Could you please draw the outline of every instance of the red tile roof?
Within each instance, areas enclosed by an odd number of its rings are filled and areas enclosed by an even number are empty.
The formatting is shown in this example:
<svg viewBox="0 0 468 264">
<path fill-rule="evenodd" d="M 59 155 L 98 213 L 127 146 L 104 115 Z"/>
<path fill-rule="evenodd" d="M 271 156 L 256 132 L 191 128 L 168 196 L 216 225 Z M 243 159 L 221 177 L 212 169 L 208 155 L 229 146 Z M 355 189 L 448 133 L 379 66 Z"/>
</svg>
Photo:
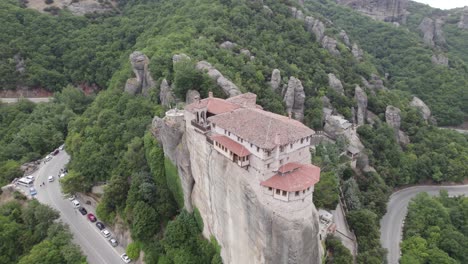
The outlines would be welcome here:
<svg viewBox="0 0 468 264">
<path fill-rule="evenodd" d="M 290 162 L 292 163 L 288 163 L 282 166 L 278 169 L 278 172 L 283 173 L 289 172 L 294 170 L 302 166 L 303 164 L 298 163 L 294 162 Z"/>
<path fill-rule="evenodd" d="M 219 143 L 240 157 L 242 157 L 247 156 L 251 154 L 251 152 L 245 148 L 245 147 L 231 139 L 223 135 L 212 135 L 211 138 L 212 140 L 217 142 Z"/>
<path fill-rule="evenodd" d="M 225 129 L 251 143 L 259 147 L 266 149 L 272 149 L 279 145 L 285 145 L 296 141 L 314 134 L 315 132 L 300 122 L 285 116 L 276 114 L 255 108 L 240 108 L 232 111 L 209 117 L 208 120 L 221 128 Z M 278 140 L 275 140 L 276 136 Z"/>
<path fill-rule="evenodd" d="M 207 108 L 207 111 L 211 113 L 216 115 L 219 114 L 232 111 L 241 107 L 241 106 L 238 105 L 227 101 L 223 99 L 212 97 L 214 98 L 206 98 L 199 101 L 186 106 L 185 109 L 192 112 L 193 110 Z"/>
<path fill-rule="evenodd" d="M 320 168 L 310 164 L 301 164 L 301 166 L 297 167 L 297 164 L 291 165 L 289 163 L 281 167 L 284 171 L 285 168 L 290 169 L 294 167 L 296 168 L 288 171 L 290 172 L 283 173 L 279 172 L 267 180 L 260 183 L 264 186 L 282 190 L 289 192 L 301 191 L 306 189 L 316 184 L 320 179 Z"/>
</svg>

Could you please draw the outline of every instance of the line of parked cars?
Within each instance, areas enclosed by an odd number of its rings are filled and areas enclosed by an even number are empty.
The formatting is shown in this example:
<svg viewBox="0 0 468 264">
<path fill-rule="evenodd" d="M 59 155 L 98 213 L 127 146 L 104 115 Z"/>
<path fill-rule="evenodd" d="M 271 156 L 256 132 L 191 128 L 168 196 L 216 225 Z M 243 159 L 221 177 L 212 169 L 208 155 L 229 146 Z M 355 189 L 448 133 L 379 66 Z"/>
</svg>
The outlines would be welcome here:
<svg viewBox="0 0 468 264">
<path fill-rule="evenodd" d="M 81 207 L 80 202 L 76 199 L 75 195 L 70 195 L 68 198 L 72 203 L 74 207 L 78 209 L 78 210 L 83 216 L 86 215 L 89 221 L 93 222 L 100 231 L 101 234 L 107 239 L 108 239 L 109 243 L 114 247 L 118 246 L 118 242 L 112 235 L 105 227 L 105 225 L 101 222 L 97 221 L 97 217 L 92 213 L 88 213 L 88 211 L 83 207 Z M 122 260 L 126 263 L 130 263 L 131 259 L 128 257 L 126 253 L 125 253 L 120 256 Z"/>
</svg>

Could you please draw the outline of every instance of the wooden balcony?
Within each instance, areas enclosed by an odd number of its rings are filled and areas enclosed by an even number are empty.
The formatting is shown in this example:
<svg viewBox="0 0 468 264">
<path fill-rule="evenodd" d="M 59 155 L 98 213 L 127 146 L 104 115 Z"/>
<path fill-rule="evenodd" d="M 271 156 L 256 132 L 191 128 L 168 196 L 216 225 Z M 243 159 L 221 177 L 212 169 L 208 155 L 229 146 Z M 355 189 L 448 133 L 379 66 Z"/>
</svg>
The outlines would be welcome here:
<svg viewBox="0 0 468 264">
<path fill-rule="evenodd" d="M 208 132 L 211 128 L 209 124 L 202 124 L 198 123 L 194 120 L 192 120 L 191 123 L 191 125 L 199 130 L 204 134 Z"/>
</svg>

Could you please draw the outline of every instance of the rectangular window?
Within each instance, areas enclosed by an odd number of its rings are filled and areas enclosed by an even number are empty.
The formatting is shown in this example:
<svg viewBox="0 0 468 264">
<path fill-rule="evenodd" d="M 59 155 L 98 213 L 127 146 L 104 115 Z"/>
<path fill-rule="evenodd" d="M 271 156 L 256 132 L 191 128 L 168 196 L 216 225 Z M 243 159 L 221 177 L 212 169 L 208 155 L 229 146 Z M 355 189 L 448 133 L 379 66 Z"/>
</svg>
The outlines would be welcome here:
<svg viewBox="0 0 468 264">
<path fill-rule="evenodd" d="M 307 190 L 308 192 L 310 189 L 310 187 L 308 187 Z"/>
<path fill-rule="evenodd" d="M 270 164 L 267 164 L 267 168 L 270 168 Z"/>
<path fill-rule="evenodd" d="M 280 162 L 281 166 L 283 163 L 283 159 L 281 159 Z"/>
<path fill-rule="evenodd" d="M 293 148 L 293 144 L 290 144 L 290 148 L 292 149 Z"/>
<path fill-rule="evenodd" d="M 279 195 L 280 195 L 281 191 L 278 189 L 276 189 L 276 194 Z"/>
<path fill-rule="evenodd" d="M 301 145 L 303 143 L 304 139 L 303 137 L 301 140 Z"/>
<path fill-rule="evenodd" d="M 287 192 L 286 191 L 282 191 L 282 195 L 285 196 L 287 195 Z"/>
<path fill-rule="evenodd" d="M 268 158 L 269 157 L 271 156 L 271 151 L 267 151 L 266 153 Z"/>
<path fill-rule="evenodd" d="M 305 194 L 305 190 L 303 190 L 303 194 Z"/>
<path fill-rule="evenodd" d="M 257 152 L 259 152 L 260 148 L 258 146 L 257 148 Z"/>
<path fill-rule="evenodd" d="M 272 187 L 268 187 L 268 190 L 271 191 L 272 191 Z"/>
<path fill-rule="evenodd" d="M 217 127 L 216 126 L 213 122 L 213 128 Z"/>
<path fill-rule="evenodd" d="M 295 196 L 299 196 L 300 194 L 299 190 L 298 192 L 297 190 L 295 193 Z"/>
<path fill-rule="evenodd" d="M 251 143 L 250 142 L 250 147 L 253 148 L 253 144 Z"/>
<path fill-rule="evenodd" d="M 284 147 L 282 146 L 280 146 L 280 152 L 283 152 L 284 151 Z"/>
<path fill-rule="evenodd" d="M 228 132 L 228 136 L 232 135 L 231 134 L 231 132 Z"/>
<path fill-rule="evenodd" d="M 241 143 L 243 143 L 243 139 L 241 137 Z"/>
</svg>

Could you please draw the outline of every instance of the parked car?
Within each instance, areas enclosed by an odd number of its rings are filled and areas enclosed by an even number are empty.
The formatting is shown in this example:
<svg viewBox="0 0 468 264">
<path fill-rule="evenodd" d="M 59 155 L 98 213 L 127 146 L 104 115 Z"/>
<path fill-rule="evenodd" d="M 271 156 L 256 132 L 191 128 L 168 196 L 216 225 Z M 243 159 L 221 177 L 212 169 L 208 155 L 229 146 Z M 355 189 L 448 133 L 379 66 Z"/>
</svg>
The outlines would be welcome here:
<svg viewBox="0 0 468 264">
<path fill-rule="evenodd" d="M 72 201 L 76 199 L 76 196 L 74 195 L 70 195 L 69 193 L 68 198 L 68 200 Z"/>
<path fill-rule="evenodd" d="M 62 178 L 66 176 L 66 173 L 62 172 L 64 173 L 60 173 L 59 176 L 59 178 Z"/>
<path fill-rule="evenodd" d="M 49 161 L 53 158 L 52 155 L 47 155 L 44 160 L 44 163 Z"/>
<path fill-rule="evenodd" d="M 114 238 L 110 238 L 109 240 L 110 244 L 114 247 L 116 247 L 118 244 L 117 240 Z"/>
<path fill-rule="evenodd" d="M 97 219 L 94 214 L 90 213 L 87 215 L 87 216 L 90 221 L 92 222 L 96 222 L 97 220 Z"/>
<path fill-rule="evenodd" d="M 29 180 L 34 181 L 35 180 L 34 176 L 31 175 L 24 177 Z"/>
<path fill-rule="evenodd" d="M 52 175 L 48 177 L 48 181 L 50 182 L 53 182 L 54 180 L 54 175 L 53 177 Z"/>
<path fill-rule="evenodd" d="M 65 146 L 65 144 L 62 144 L 61 147 L 60 145 L 58 149 L 60 150 L 64 150 Z"/>
<path fill-rule="evenodd" d="M 28 190 L 30 191 L 30 195 L 32 196 L 37 195 L 37 192 L 35 188 L 33 187 L 32 187 Z"/>
<path fill-rule="evenodd" d="M 77 208 L 80 207 L 80 204 L 78 200 L 72 200 L 72 203 L 76 209 Z"/>
<path fill-rule="evenodd" d="M 87 210 L 85 208 L 81 207 L 78 209 L 82 215 L 86 215 L 87 214 Z"/>
<path fill-rule="evenodd" d="M 111 233 L 106 229 L 102 230 L 101 229 L 101 233 L 103 234 L 103 236 L 107 238 L 111 236 Z"/>
<path fill-rule="evenodd" d="M 121 259 L 126 263 L 130 263 L 131 261 L 131 259 L 126 255 L 128 254 L 124 253 L 121 255 Z"/>
<path fill-rule="evenodd" d="M 60 150 L 59 149 L 55 149 L 57 150 L 54 150 L 51 154 L 55 156 L 55 155 L 59 154 Z"/>
<path fill-rule="evenodd" d="M 103 230 L 105 227 L 105 225 L 104 224 L 100 222 L 96 222 L 96 225 L 99 230 Z"/>
</svg>

